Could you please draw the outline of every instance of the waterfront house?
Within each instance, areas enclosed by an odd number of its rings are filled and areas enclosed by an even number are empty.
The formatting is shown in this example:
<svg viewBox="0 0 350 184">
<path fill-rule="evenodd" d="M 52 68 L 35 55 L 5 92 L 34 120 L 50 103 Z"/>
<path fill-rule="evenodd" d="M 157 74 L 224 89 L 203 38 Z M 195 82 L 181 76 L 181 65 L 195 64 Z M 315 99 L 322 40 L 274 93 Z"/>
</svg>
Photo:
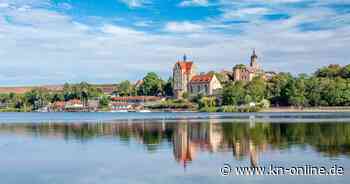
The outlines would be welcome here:
<svg viewBox="0 0 350 184">
<path fill-rule="evenodd" d="M 71 112 L 84 111 L 84 106 L 82 102 L 80 101 L 82 100 L 77 99 L 73 99 L 68 101 L 65 103 L 65 111 Z"/>
<path fill-rule="evenodd" d="M 65 101 L 58 101 L 54 102 L 52 105 L 51 103 L 50 109 L 51 111 L 58 112 L 63 112 L 65 109 Z"/>
<path fill-rule="evenodd" d="M 193 76 L 191 80 L 189 85 L 190 87 L 190 94 L 192 95 L 196 95 L 201 94 L 205 96 L 214 95 L 218 94 L 218 91 L 223 88 L 220 82 L 217 78 L 215 74 L 200 74 L 202 75 L 197 75 Z"/>
<path fill-rule="evenodd" d="M 124 97 L 113 97 L 112 96 L 111 101 L 116 102 L 123 102 L 128 103 L 132 105 L 143 105 L 152 103 L 156 103 L 164 99 L 163 97 L 153 96 L 128 96 Z"/>
</svg>

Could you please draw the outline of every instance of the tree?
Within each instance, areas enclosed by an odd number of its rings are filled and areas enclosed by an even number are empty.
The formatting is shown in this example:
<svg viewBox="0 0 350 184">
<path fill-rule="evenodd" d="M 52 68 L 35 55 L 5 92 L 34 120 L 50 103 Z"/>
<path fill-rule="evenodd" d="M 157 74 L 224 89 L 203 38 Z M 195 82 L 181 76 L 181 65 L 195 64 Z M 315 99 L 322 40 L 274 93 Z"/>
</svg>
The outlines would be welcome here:
<svg viewBox="0 0 350 184">
<path fill-rule="evenodd" d="M 166 83 L 165 83 L 163 87 L 163 91 L 166 97 L 167 96 L 173 96 L 173 79 L 170 77 Z"/>
<path fill-rule="evenodd" d="M 324 101 L 323 103 L 321 94 L 323 90 L 323 85 L 322 87 L 321 79 L 320 78 L 312 77 L 306 81 L 306 96 L 308 100 L 309 105 L 314 106 L 318 106 L 324 104 Z"/>
<path fill-rule="evenodd" d="M 350 91 L 349 86 L 349 81 L 345 79 L 340 78 L 337 78 L 333 79 L 329 79 L 325 82 L 324 87 L 322 91 L 322 98 L 331 106 L 340 106 L 344 105 L 349 104 L 349 95 Z"/>
<path fill-rule="evenodd" d="M 124 81 L 122 81 L 118 86 L 118 92 L 120 96 L 130 96 L 134 94 L 134 89 L 135 91 L 134 86 L 129 82 L 131 81 L 126 80 Z"/>
<path fill-rule="evenodd" d="M 30 106 L 31 106 L 33 110 L 36 110 L 46 105 L 50 102 L 50 96 L 47 90 L 42 88 L 36 88 L 38 89 L 34 89 L 24 94 L 23 101 L 24 99 L 24 103 L 26 103 Z"/>
<path fill-rule="evenodd" d="M 316 71 L 315 75 L 318 77 L 327 77 L 331 78 L 333 77 L 337 77 L 341 76 L 342 71 L 342 67 L 340 65 L 334 64 L 332 64 L 326 67 L 320 68 L 320 69 Z"/>
<path fill-rule="evenodd" d="M 349 64 L 345 66 L 344 66 L 341 71 L 341 75 L 343 78 L 347 78 L 350 79 L 350 64 Z"/>
<path fill-rule="evenodd" d="M 287 85 L 287 89 L 288 103 L 291 105 L 295 106 L 302 107 L 307 105 L 306 90 L 305 80 L 302 76 L 301 78 L 298 78 L 295 80 L 290 81 Z"/>
<path fill-rule="evenodd" d="M 139 94 L 147 96 L 156 96 L 160 94 L 162 94 L 163 90 L 162 92 L 163 81 L 156 73 L 152 72 L 149 72 L 143 79 L 143 85 L 142 83 L 139 90 Z"/>
<path fill-rule="evenodd" d="M 228 82 L 228 76 L 223 73 L 219 72 L 212 71 L 208 72 L 208 75 L 215 75 L 218 80 L 222 83 L 226 82 L 227 80 Z"/>
<path fill-rule="evenodd" d="M 104 107 L 108 107 L 110 100 L 107 96 L 104 95 L 100 98 L 99 103 L 100 106 L 106 108 Z"/>
<path fill-rule="evenodd" d="M 226 105 L 239 105 L 244 103 L 245 91 L 244 87 L 244 83 L 241 81 L 236 81 L 238 82 L 228 84 L 223 87 L 223 104 Z"/>
<path fill-rule="evenodd" d="M 204 98 L 200 99 L 199 108 L 204 110 L 208 112 L 212 112 L 216 111 L 215 106 L 216 108 L 216 98 L 214 97 L 202 97 Z"/>
<path fill-rule="evenodd" d="M 266 85 L 267 85 L 266 97 L 269 99 L 272 104 L 279 105 L 287 105 L 288 103 L 288 98 L 286 94 L 286 87 L 289 82 L 294 79 L 290 73 L 279 73 L 271 78 L 267 83 Z"/>
<path fill-rule="evenodd" d="M 257 102 L 258 102 L 265 98 L 264 97 L 266 92 L 266 88 L 265 81 L 259 77 L 255 77 L 251 82 L 250 81 L 246 87 L 248 93 L 251 98 L 252 101 Z"/>
<path fill-rule="evenodd" d="M 55 92 L 57 93 L 53 93 L 51 98 L 51 102 L 62 101 L 64 100 L 64 96 L 63 93 Z"/>
</svg>

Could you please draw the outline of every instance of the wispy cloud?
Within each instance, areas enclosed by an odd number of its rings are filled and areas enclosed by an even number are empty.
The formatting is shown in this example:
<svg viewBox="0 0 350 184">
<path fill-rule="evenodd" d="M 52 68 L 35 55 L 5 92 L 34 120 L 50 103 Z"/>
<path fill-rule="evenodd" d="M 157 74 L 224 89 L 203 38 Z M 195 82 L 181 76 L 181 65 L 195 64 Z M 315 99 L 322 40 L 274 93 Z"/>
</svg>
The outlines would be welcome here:
<svg viewBox="0 0 350 184">
<path fill-rule="evenodd" d="M 223 15 L 224 18 L 227 19 L 244 18 L 246 18 L 250 16 L 260 16 L 269 12 L 269 9 L 265 8 L 245 8 L 241 9 L 232 9 L 226 10 L 224 14 Z"/>
<path fill-rule="evenodd" d="M 279 1 L 275 0 L 266 6 L 262 0 L 249 1 L 245 0 L 239 0 L 234 4 L 221 5 L 219 13 L 211 17 L 201 18 L 194 20 L 189 17 L 181 17 L 177 14 L 170 14 L 166 16 L 157 14 L 147 17 L 143 17 L 134 22 L 127 17 L 122 17 L 131 24 L 122 24 L 99 17 L 99 24 L 90 24 L 72 16 L 42 5 L 46 0 L 35 3 L 25 3 L 33 0 L 16 0 L 16 3 L 4 0 L 7 5 L 0 6 L 0 53 L 2 73 L 0 79 L 0 84 L 14 84 L 18 85 L 60 83 L 64 81 L 75 82 L 85 80 L 89 82 L 115 82 L 126 79 L 133 80 L 141 78 L 146 72 L 156 71 L 166 78 L 170 75 L 172 65 L 184 52 L 189 54 L 197 64 L 199 71 L 230 69 L 235 64 L 248 62 L 251 49 L 256 47 L 262 67 L 267 70 L 288 71 L 295 73 L 312 71 L 316 68 L 331 63 L 348 64 L 348 48 L 350 48 L 350 15 L 345 11 L 332 8 L 325 1 L 300 7 L 292 5 L 278 5 L 286 3 L 299 3 L 291 0 Z M 288 18 L 272 20 L 264 18 L 265 14 L 280 14 L 288 14 Z M 186 10 L 181 7 L 174 7 L 178 10 Z M 242 24 L 240 20 L 248 20 Z M 130 14 L 128 7 L 124 7 Z M 41 6 L 36 5 L 41 2 Z M 143 22 L 139 20 L 148 20 Z"/>
<path fill-rule="evenodd" d="M 184 21 L 186 22 L 170 22 L 166 24 L 164 30 L 168 32 L 179 33 L 190 33 L 199 32 L 203 30 L 203 26 L 198 24 L 195 24 L 190 22 Z"/>
<path fill-rule="evenodd" d="M 128 7 L 133 8 L 141 7 L 145 5 L 150 3 L 149 0 L 118 0 L 121 2 L 127 5 Z"/>
<path fill-rule="evenodd" d="M 183 7 L 196 6 L 209 6 L 209 4 L 208 0 L 185 0 L 181 2 L 180 1 L 179 6 Z"/>
</svg>

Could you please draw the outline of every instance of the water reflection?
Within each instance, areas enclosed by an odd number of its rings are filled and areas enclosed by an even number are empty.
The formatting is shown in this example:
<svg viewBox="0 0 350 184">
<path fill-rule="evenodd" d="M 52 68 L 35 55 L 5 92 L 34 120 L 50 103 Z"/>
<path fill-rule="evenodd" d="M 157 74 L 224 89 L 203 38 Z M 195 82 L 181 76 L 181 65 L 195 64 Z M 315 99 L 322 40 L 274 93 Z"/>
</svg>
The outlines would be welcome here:
<svg viewBox="0 0 350 184">
<path fill-rule="evenodd" d="M 200 152 L 232 152 L 234 159 L 238 160 L 249 159 L 252 166 L 259 166 L 259 155 L 265 151 L 274 150 L 281 150 L 288 149 L 294 146 L 311 146 L 314 150 L 327 156 L 336 157 L 342 155 L 349 155 L 350 151 L 350 124 L 344 123 L 261 123 L 254 122 L 240 123 L 220 123 L 213 120 L 201 123 L 188 122 L 187 120 L 180 120 L 171 123 L 165 122 L 155 122 L 151 120 L 138 120 L 133 122 L 99 123 L 68 123 L 12 124 L 0 124 L 0 135 L 9 135 L 38 137 L 44 139 L 63 139 L 67 141 L 79 141 L 83 144 L 91 140 L 102 138 L 114 140 L 118 142 L 127 143 L 131 141 L 135 141 L 139 144 L 144 145 L 147 151 L 156 152 L 162 143 L 166 143 L 170 145 L 173 150 L 173 158 L 180 164 L 185 167 L 196 160 L 196 155 Z"/>
</svg>

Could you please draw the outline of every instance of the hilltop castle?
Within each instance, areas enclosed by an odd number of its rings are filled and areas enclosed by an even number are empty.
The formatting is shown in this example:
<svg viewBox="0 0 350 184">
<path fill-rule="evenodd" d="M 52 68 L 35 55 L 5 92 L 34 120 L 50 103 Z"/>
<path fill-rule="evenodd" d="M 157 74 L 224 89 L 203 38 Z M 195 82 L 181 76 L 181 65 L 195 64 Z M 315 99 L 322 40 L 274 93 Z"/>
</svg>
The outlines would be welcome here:
<svg viewBox="0 0 350 184">
<path fill-rule="evenodd" d="M 175 98 L 181 98 L 185 92 L 191 95 L 201 94 L 207 96 L 216 95 L 219 90 L 223 87 L 215 74 L 204 74 L 196 75 L 195 68 L 193 61 L 188 61 L 186 55 L 184 55 L 183 60 L 175 63 L 173 70 L 173 90 Z M 254 77 L 260 76 L 264 79 L 268 79 L 275 74 L 272 72 L 264 72 L 260 66 L 258 62 L 258 57 L 254 48 L 250 61 L 249 65 L 239 64 L 234 66 L 232 72 L 226 72 L 222 74 L 234 81 L 251 81 Z"/>
<path fill-rule="evenodd" d="M 263 71 L 258 63 L 258 57 L 256 54 L 255 49 L 254 49 L 250 59 L 250 63 L 249 66 L 243 65 L 244 64 L 239 64 L 233 67 L 233 72 L 232 76 L 234 81 L 250 81 L 255 77 L 261 75 L 263 76 L 264 75 L 264 71 Z"/>
</svg>

